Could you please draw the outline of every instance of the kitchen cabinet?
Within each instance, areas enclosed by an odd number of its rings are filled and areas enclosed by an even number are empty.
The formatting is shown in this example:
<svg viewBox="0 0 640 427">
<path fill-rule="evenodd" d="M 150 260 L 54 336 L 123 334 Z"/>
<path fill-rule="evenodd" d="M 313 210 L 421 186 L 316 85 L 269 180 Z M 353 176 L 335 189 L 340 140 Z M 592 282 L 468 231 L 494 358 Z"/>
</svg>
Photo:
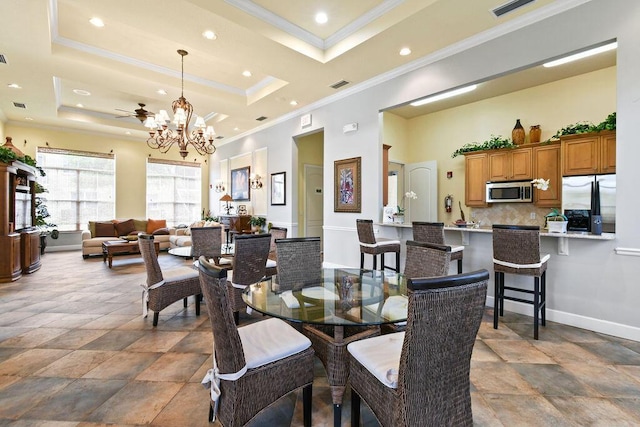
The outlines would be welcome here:
<svg viewBox="0 0 640 427">
<path fill-rule="evenodd" d="M 545 191 L 534 188 L 534 205 L 541 207 L 559 208 L 561 205 L 561 182 L 562 180 L 560 171 L 561 157 L 560 142 L 550 144 L 537 146 L 532 149 L 533 161 L 533 172 L 534 178 L 541 178 L 549 180 L 549 188 Z"/>
<path fill-rule="evenodd" d="M 523 148 L 493 151 L 488 154 L 489 176 L 489 181 L 503 181 L 532 180 L 532 147 Z"/>
<path fill-rule="evenodd" d="M 598 174 L 607 174 L 616 172 L 616 135 L 615 131 L 603 131 L 603 132 L 561 136 L 562 176 L 568 176 Z"/>
<path fill-rule="evenodd" d="M 465 204 L 469 207 L 484 207 L 488 206 L 486 202 L 486 183 L 488 179 L 488 154 L 485 152 L 480 153 L 474 152 L 475 153 L 465 154 Z"/>
</svg>

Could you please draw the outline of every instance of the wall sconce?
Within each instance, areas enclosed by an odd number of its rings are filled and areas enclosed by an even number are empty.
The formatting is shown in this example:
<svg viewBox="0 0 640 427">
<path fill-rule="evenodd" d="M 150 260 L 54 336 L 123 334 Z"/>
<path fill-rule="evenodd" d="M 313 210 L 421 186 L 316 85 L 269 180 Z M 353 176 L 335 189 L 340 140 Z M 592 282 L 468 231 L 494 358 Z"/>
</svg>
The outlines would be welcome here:
<svg viewBox="0 0 640 427">
<path fill-rule="evenodd" d="M 251 174 L 250 177 L 250 185 L 252 189 L 258 189 L 262 188 L 263 185 L 261 181 L 261 176 L 257 174 Z"/>
<path fill-rule="evenodd" d="M 225 190 L 225 188 L 222 180 L 220 179 L 216 181 L 215 190 L 218 193 L 224 192 Z"/>
</svg>

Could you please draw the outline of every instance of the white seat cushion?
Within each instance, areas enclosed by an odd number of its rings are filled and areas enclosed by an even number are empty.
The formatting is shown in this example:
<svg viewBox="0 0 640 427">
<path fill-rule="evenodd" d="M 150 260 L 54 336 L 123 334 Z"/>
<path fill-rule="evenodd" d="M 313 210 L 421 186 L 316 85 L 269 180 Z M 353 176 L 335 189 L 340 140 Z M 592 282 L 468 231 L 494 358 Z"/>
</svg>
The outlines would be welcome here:
<svg viewBox="0 0 640 427">
<path fill-rule="evenodd" d="M 360 340 L 348 344 L 347 348 L 350 354 L 384 385 L 390 388 L 397 388 L 397 374 L 399 369 L 400 357 L 405 334 L 404 332 L 398 332 Z"/>
<path fill-rule="evenodd" d="M 219 259 L 219 265 L 230 265 L 232 264 L 232 260 L 228 258 L 222 257 L 220 258 Z"/>
<path fill-rule="evenodd" d="M 520 269 L 539 268 L 550 259 L 550 254 L 541 254 L 540 257 L 541 261 L 539 263 L 529 264 L 517 264 L 509 262 L 499 260 L 494 258 L 493 261 L 496 264 L 511 268 Z"/>
<path fill-rule="evenodd" d="M 276 261 L 269 259 L 267 259 L 266 264 L 266 268 L 275 268 L 277 265 Z"/>
<path fill-rule="evenodd" d="M 199 275 L 198 271 L 194 270 L 193 268 L 187 267 L 179 267 L 171 270 L 163 271 L 162 274 L 165 282 L 172 282 L 184 280 L 198 277 Z"/>
<path fill-rule="evenodd" d="M 399 245 L 402 243 L 398 240 L 395 240 L 383 238 L 376 238 L 376 243 L 372 244 L 365 243 L 361 242 L 359 243 L 361 246 L 373 248 L 381 246 L 392 245 Z"/>
<path fill-rule="evenodd" d="M 311 341 L 282 320 L 274 318 L 271 318 L 237 328 L 241 340 L 248 369 L 259 367 L 301 352 L 305 350 L 311 346 Z"/>
<path fill-rule="evenodd" d="M 452 253 L 456 252 L 460 252 L 464 250 L 464 246 L 451 246 L 451 251 Z"/>
<path fill-rule="evenodd" d="M 305 288 L 301 291 L 303 295 L 311 298 L 325 300 L 336 300 L 339 298 L 336 294 L 325 288 L 320 286 L 315 286 L 313 287 Z M 294 309 L 300 307 L 298 299 L 291 293 L 293 292 L 289 290 L 281 293 L 280 297 L 288 308 Z M 310 306 L 310 303 L 306 303 L 305 306 Z"/>
</svg>

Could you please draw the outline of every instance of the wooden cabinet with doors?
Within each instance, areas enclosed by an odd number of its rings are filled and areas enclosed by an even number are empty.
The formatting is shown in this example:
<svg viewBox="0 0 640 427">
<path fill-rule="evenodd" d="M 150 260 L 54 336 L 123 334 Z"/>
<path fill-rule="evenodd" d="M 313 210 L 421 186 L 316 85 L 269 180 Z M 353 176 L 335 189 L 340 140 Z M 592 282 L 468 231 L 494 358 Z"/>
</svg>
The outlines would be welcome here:
<svg viewBox="0 0 640 427">
<path fill-rule="evenodd" d="M 486 182 L 488 179 L 488 155 L 485 151 L 480 153 L 474 152 L 465 155 L 465 204 L 469 207 L 486 207 Z"/>
<path fill-rule="evenodd" d="M 560 142 L 537 146 L 532 149 L 533 159 L 533 172 L 534 178 L 541 178 L 549 180 L 549 188 L 545 191 L 534 188 L 534 204 L 539 207 L 559 208 L 561 205 L 561 191 L 562 187 L 561 183 L 560 162 L 561 157 Z"/>
<path fill-rule="evenodd" d="M 615 131 L 601 131 L 603 132 L 561 136 L 562 176 L 586 175 L 595 174 L 607 174 L 616 172 L 616 135 Z"/>
<path fill-rule="evenodd" d="M 505 181 L 528 180 L 532 180 L 532 147 L 522 148 L 497 150 L 488 153 L 489 176 L 488 181 Z"/>
</svg>

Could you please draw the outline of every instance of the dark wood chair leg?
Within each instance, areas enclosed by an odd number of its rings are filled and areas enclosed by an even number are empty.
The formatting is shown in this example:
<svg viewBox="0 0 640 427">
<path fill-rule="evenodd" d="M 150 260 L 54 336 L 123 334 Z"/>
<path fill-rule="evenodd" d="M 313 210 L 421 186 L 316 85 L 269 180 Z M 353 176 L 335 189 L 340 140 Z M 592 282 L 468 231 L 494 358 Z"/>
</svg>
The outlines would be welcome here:
<svg viewBox="0 0 640 427">
<path fill-rule="evenodd" d="M 234 321 L 236 325 L 239 325 L 239 313 L 238 311 L 234 311 Z"/>
<path fill-rule="evenodd" d="M 213 421 L 213 407 L 210 403 L 209 414 L 208 421 L 211 422 Z"/>
<path fill-rule="evenodd" d="M 377 270 L 377 255 L 373 255 L 373 269 L 374 271 Z"/>
<path fill-rule="evenodd" d="M 156 325 L 157 327 L 159 315 L 159 312 L 154 312 L 153 323 L 154 328 Z"/>
<path fill-rule="evenodd" d="M 498 329 L 499 302 L 500 298 L 499 293 L 499 272 L 494 272 L 494 314 L 493 327 L 494 329 Z"/>
<path fill-rule="evenodd" d="M 360 254 L 360 268 L 361 270 L 364 269 L 364 254 L 362 251 Z"/>
<path fill-rule="evenodd" d="M 188 306 L 188 302 L 186 296 L 183 300 L 183 306 L 186 308 Z"/>
<path fill-rule="evenodd" d="M 202 295 L 200 294 L 199 294 L 195 296 L 195 307 L 196 315 L 199 316 L 200 314 L 200 300 Z"/>
<path fill-rule="evenodd" d="M 458 274 L 462 274 L 462 259 L 458 259 L 457 262 L 457 270 Z"/>
<path fill-rule="evenodd" d="M 305 427 L 312 427 L 312 383 L 303 388 L 303 422 Z"/>
<path fill-rule="evenodd" d="M 500 302 L 499 307 L 500 305 L 500 310 L 499 314 L 501 317 L 504 316 L 504 305 L 505 283 L 505 274 L 504 272 L 500 272 L 499 288 Z"/>
<path fill-rule="evenodd" d="M 400 273 L 400 251 L 396 252 L 396 257 L 395 255 L 396 261 L 396 270 L 395 268 L 396 273 Z"/>
<path fill-rule="evenodd" d="M 534 281 L 534 292 L 533 296 L 534 316 L 534 340 L 538 340 L 539 326 L 539 318 L 540 312 L 539 314 L 540 306 L 539 308 L 540 292 L 540 278 L 535 276 Z"/>
<path fill-rule="evenodd" d="M 341 427 L 341 425 L 342 405 L 338 404 L 334 404 L 333 406 L 334 410 L 334 427 Z"/>
<path fill-rule="evenodd" d="M 352 388 L 351 393 L 351 427 L 358 427 L 360 424 L 360 406 L 361 398 Z"/>
<path fill-rule="evenodd" d="M 541 324 L 546 327 L 546 271 L 542 273 L 541 284 Z"/>
</svg>

